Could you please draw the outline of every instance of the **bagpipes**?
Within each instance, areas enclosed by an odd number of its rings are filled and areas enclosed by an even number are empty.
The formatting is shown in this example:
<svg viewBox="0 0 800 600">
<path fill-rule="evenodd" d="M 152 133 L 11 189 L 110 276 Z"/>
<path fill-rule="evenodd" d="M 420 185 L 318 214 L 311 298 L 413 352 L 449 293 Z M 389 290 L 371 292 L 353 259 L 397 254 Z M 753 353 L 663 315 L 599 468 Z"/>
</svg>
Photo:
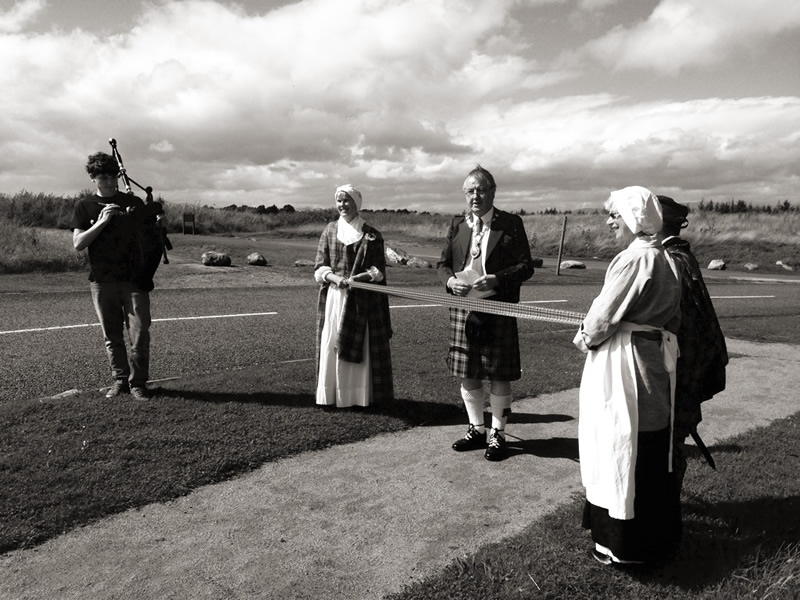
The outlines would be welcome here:
<svg viewBox="0 0 800 600">
<path fill-rule="evenodd" d="M 145 205 L 147 212 L 147 218 L 152 220 L 152 224 L 159 234 L 163 253 L 163 264 L 169 264 L 167 251 L 172 249 L 172 245 L 167 236 L 166 229 L 161 223 L 164 213 L 163 208 L 159 202 L 154 201 L 153 194 L 153 188 L 150 186 L 145 187 L 134 180 L 128 175 L 121 156 L 117 147 L 117 142 L 114 138 L 110 138 L 109 143 L 112 149 L 112 154 L 118 164 L 120 171 L 120 175 L 125 186 L 126 193 L 133 194 L 131 184 L 133 184 L 146 193 Z"/>
</svg>

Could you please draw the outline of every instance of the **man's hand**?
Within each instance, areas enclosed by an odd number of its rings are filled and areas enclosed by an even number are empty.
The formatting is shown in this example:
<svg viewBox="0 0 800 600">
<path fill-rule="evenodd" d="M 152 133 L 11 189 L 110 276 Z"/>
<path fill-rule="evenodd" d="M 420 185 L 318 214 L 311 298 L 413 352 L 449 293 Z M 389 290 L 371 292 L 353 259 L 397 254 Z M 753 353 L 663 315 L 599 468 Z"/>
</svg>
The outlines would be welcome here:
<svg viewBox="0 0 800 600">
<path fill-rule="evenodd" d="M 466 296 L 473 287 L 469 284 L 464 282 L 452 276 L 448 282 L 448 286 L 455 296 Z"/>
<path fill-rule="evenodd" d="M 124 214 L 124 212 L 119 205 L 111 203 L 104 205 L 98 217 L 98 222 L 105 222 L 111 219 L 112 217 Z"/>
<path fill-rule="evenodd" d="M 474 281 L 473 286 L 475 289 L 482 292 L 492 290 L 496 288 L 498 284 L 497 275 L 489 274 L 480 277 Z"/>
</svg>

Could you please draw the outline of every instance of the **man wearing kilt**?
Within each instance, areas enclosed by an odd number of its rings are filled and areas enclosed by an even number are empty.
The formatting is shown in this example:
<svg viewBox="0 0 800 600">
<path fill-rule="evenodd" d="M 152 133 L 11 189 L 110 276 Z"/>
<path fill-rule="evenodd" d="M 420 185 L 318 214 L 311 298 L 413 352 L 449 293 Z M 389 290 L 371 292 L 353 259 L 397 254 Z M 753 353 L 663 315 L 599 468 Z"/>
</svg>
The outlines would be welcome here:
<svg viewBox="0 0 800 600">
<path fill-rule="evenodd" d="M 528 239 L 521 218 L 494 207 L 496 184 L 490 172 L 478 165 L 468 174 L 463 186 L 467 207 L 465 214 L 455 217 L 450 225 L 441 258 L 437 265 L 438 274 L 448 293 L 505 302 L 518 303 L 522 283 L 531 277 L 534 271 Z M 450 344 L 447 363 L 452 375 L 461 379 L 460 391 L 469 419 L 467 434 L 452 445 L 455 451 L 485 449 L 485 459 L 493 461 L 502 460 L 506 455 L 505 427 L 511 408 L 511 382 L 521 377 L 518 329 L 515 318 L 450 308 Z M 489 380 L 489 399 L 492 415 L 491 430 L 487 441 L 483 412 L 486 398 L 482 380 Z"/>
</svg>

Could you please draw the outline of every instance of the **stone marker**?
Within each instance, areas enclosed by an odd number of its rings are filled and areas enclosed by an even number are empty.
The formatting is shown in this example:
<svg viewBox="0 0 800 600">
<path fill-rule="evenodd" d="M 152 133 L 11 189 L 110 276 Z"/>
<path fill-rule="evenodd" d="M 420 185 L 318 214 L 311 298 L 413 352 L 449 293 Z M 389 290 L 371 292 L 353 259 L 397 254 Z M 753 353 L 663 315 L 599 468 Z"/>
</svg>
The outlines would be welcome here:
<svg viewBox="0 0 800 600">
<path fill-rule="evenodd" d="M 726 270 L 726 264 L 723 260 L 719 259 L 713 259 L 709 264 L 707 268 L 710 270 Z"/>
<path fill-rule="evenodd" d="M 201 260 L 202 264 L 208 266 L 231 266 L 231 258 L 226 254 L 213 251 L 208 251 L 203 253 Z"/>
<path fill-rule="evenodd" d="M 406 264 L 408 267 L 419 268 L 432 268 L 432 264 L 425 260 L 417 257 L 413 257 L 408 260 Z"/>
<path fill-rule="evenodd" d="M 268 264 L 267 260 L 261 253 L 253 252 L 247 256 L 247 263 L 251 265 L 260 266 L 267 266 Z"/>
<path fill-rule="evenodd" d="M 385 252 L 386 259 L 389 264 L 403 265 L 407 264 L 409 259 L 411 258 L 408 253 L 401 249 L 392 248 L 387 246 Z"/>
<path fill-rule="evenodd" d="M 560 269 L 586 269 L 586 265 L 580 261 L 574 260 L 565 260 L 560 263 Z"/>
</svg>

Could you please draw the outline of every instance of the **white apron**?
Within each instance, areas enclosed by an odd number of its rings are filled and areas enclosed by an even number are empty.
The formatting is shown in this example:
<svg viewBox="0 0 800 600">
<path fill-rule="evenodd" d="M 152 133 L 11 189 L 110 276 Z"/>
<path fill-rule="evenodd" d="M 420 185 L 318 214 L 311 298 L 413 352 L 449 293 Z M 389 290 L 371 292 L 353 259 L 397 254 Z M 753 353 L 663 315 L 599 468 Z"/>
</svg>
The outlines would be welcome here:
<svg viewBox="0 0 800 600">
<path fill-rule="evenodd" d="M 678 355 L 677 337 L 666 330 L 650 326 L 623 322 L 615 334 L 595 350 L 590 350 L 587 355 L 579 395 L 579 448 L 581 475 L 587 500 L 597 506 L 607 509 L 612 518 L 626 520 L 634 518 L 635 474 L 638 426 L 638 397 L 631 334 L 635 331 L 660 331 L 662 335 L 661 347 L 664 364 L 670 379 L 670 429 L 674 416 L 675 367 Z M 671 473 L 672 445 L 670 441 L 669 468 Z"/>
</svg>

